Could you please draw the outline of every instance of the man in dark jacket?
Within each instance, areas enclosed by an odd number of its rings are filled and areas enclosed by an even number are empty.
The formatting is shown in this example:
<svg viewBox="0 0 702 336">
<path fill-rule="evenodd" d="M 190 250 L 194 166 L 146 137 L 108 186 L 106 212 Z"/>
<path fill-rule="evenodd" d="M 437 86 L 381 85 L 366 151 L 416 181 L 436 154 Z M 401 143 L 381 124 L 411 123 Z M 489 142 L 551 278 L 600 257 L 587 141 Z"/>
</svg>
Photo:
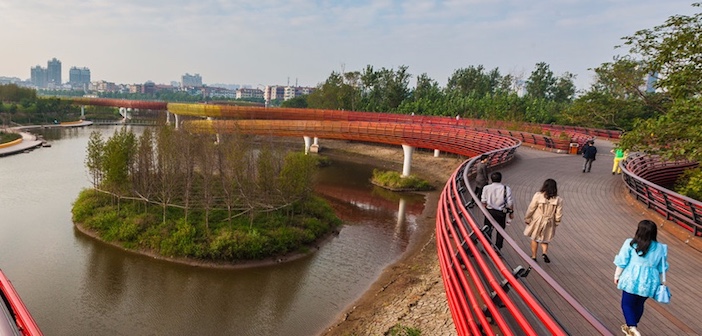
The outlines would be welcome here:
<svg viewBox="0 0 702 336">
<path fill-rule="evenodd" d="M 583 156 L 585 159 L 585 163 L 584 163 L 582 172 L 584 173 L 586 172 L 590 172 L 592 164 L 592 162 L 596 160 L 597 149 L 594 145 L 594 140 L 589 140 L 591 141 L 588 141 L 583 151 Z"/>
<path fill-rule="evenodd" d="M 474 191 L 477 197 L 480 198 L 482 194 L 482 189 L 488 184 L 489 180 L 487 169 L 487 163 L 490 156 L 483 154 L 479 159 L 478 163 L 476 165 L 475 189 Z M 476 204 L 474 199 L 468 203 L 468 207 L 471 208 Z"/>
</svg>

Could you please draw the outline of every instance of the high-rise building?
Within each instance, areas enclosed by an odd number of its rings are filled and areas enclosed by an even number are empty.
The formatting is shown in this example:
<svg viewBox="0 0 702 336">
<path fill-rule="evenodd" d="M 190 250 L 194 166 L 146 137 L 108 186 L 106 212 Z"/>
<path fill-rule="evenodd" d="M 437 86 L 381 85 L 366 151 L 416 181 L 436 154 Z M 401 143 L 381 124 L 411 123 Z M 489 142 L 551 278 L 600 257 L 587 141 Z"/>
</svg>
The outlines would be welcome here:
<svg viewBox="0 0 702 336">
<path fill-rule="evenodd" d="M 201 87 L 202 85 L 202 79 L 200 75 L 198 74 L 191 75 L 187 72 L 186 74 L 182 76 L 181 87 L 185 88 L 190 87 Z"/>
<path fill-rule="evenodd" d="M 59 87 L 62 83 L 62 77 L 61 62 L 55 58 L 47 62 L 47 76 L 48 84 L 52 84 Z"/>
<path fill-rule="evenodd" d="M 46 88 L 47 86 L 48 75 L 47 74 L 47 70 L 38 65 L 36 66 L 31 68 L 31 75 L 30 80 L 32 84 L 38 88 Z"/>
<path fill-rule="evenodd" d="M 86 89 L 90 83 L 91 77 L 90 69 L 86 67 L 81 68 L 75 67 L 71 67 L 69 71 L 69 84 L 74 88 L 79 88 Z"/>
</svg>

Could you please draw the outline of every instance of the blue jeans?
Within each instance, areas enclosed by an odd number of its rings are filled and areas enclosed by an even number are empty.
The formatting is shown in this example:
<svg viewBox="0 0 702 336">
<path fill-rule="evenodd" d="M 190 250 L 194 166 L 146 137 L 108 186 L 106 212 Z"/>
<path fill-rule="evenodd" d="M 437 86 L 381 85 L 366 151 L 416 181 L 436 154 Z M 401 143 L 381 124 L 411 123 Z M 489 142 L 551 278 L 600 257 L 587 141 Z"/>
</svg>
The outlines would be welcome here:
<svg viewBox="0 0 702 336">
<path fill-rule="evenodd" d="M 637 326 L 643 314 L 644 310 L 644 305 L 647 297 L 643 297 L 638 295 L 622 291 L 621 307 L 627 326 Z"/>
</svg>

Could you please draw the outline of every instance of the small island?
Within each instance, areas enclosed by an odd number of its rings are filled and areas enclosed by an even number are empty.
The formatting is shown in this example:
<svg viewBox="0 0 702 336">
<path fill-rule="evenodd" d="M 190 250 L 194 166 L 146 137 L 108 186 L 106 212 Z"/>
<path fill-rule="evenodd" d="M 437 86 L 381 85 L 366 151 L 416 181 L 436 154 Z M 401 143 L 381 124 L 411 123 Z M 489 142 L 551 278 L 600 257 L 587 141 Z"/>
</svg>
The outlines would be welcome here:
<svg viewBox="0 0 702 336">
<path fill-rule="evenodd" d="M 140 137 L 123 127 L 105 141 L 98 131 L 91 134 L 87 150 L 86 165 L 93 187 L 82 191 L 73 205 L 73 221 L 80 230 L 109 243 L 126 249 L 153 256 L 187 263 L 229 266 L 287 259 L 291 256 L 305 254 L 320 240 L 336 230 L 341 223 L 327 203 L 313 194 L 312 189 L 317 162 L 315 157 L 284 149 L 264 141 L 253 143 L 252 139 L 237 135 L 221 136 L 216 143 L 214 136 L 177 131 L 167 126 L 153 129 L 147 128 Z"/>
<path fill-rule="evenodd" d="M 404 176 L 397 172 L 393 171 L 383 171 L 374 169 L 372 178 L 371 179 L 371 183 L 377 186 L 393 191 L 401 192 L 402 191 L 430 191 L 436 189 L 426 181 L 414 175 Z"/>
</svg>

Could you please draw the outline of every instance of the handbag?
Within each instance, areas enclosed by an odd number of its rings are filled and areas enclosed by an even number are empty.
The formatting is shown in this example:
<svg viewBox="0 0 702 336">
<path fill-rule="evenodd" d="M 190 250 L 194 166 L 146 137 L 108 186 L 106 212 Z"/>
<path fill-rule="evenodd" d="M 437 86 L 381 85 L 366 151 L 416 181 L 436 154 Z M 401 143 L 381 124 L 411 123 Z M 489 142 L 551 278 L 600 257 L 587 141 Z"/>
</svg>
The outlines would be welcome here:
<svg viewBox="0 0 702 336">
<path fill-rule="evenodd" d="M 667 247 L 665 247 L 664 256 L 662 263 L 661 261 L 662 281 L 658 287 L 654 298 L 657 302 L 665 304 L 669 304 L 670 302 L 671 296 L 669 288 L 665 284 L 666 280 L 665 271 L 665 265 L 667 257 Z"/>
<path fill-rule="evenodd" d="M 506 214 L 510 214 L 514 212 L 513 209 L 507 207 L 507 199 L 506 186 L 504 186 L 503 195 L 503 207 L 502 211 L 506 216 Z"/>
</svg>

